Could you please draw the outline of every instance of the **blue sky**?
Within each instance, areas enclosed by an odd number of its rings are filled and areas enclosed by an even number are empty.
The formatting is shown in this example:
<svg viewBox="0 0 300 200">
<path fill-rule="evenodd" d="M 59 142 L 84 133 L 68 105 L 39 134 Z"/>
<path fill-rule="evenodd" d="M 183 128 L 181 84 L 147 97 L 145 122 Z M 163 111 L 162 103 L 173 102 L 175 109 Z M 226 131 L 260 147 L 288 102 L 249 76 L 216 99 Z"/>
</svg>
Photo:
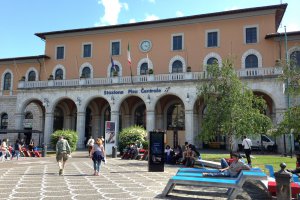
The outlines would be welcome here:
<svg viewBox="0 0 300 200">
<path fill-rule="evenodd" d="M 44 54 L 45 45 L 43 41 L 34 35 L 34 33 L 71 29 L 129 23 L 185 16 L 208 13 L 245 8 L 273 5 L 283 3 L 288 3 L 288 7 L 285 14 L 280 32 L 284 31 L 284 25 L 288 31 L 300 31 L 300 14 L 299 10 L 300 6 L 300 0 L 208 0 L 111 0 L 0 0 L 0 58 L 5 58 L 40 55 Z"/>
</svg>

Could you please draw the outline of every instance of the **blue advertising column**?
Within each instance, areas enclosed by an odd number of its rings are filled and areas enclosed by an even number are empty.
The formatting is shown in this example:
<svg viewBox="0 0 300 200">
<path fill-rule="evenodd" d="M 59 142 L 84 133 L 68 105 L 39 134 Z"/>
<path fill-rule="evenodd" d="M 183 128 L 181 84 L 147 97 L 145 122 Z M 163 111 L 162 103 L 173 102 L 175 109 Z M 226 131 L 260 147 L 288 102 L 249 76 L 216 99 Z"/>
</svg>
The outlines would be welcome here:
<svg viewBox="0 0 300 200">
<path fill-rule="evenodd" d="M 148 167 L 148 171 L 151 172 L 164 172 L 164 136 L 165 132 L 159 131 L 151 131 L 149 135 L 149 150 Z"/>
</svg>

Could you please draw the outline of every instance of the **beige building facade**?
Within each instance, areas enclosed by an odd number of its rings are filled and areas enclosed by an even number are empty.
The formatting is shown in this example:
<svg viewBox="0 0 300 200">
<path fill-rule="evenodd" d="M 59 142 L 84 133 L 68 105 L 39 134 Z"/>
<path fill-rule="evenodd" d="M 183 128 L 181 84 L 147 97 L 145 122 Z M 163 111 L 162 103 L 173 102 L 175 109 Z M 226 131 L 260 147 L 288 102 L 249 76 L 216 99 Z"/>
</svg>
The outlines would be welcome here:
<svg viewBox="0 0 300 200">
<path fill-rule="evenodd" d="M 42 142 L 49 145 L 51 133 L 59 129 L 72 129 L 78 131 L 79 137 L 78 147 L 83 148 L 89 136 L 97 137 L 105 134 L 105 121 L 115 121 L 117 133 L 124 128 L 134 124 L 143 126 L 149 131 L 158 129 L 166 130 L 166 142 L 172 146 L 187 141 L 203 148 L 203 143 L 196 138 L 201 132 L 201 125 L 205 106 L 197 94 L 197 86 L 207 79 L 206 68 L 216 60 L 222 68 L 222 61 L 228 58 L 233 59 L 238 76 L 258 95 L 262 96 L 268 104 L 267 114 L 275 124 L 279 122 L 288 105 L 286 96 L 283 92 L 285 85 L 276 78 L 283 72 L 276 66 L 276 60 L 295 58 L 300 63 L 300 32 L 289 32 L 285 35 L 277 31 L 288 4 L 267 6 L 153 21 L 101 27 L 57 31 L 35 34 L 45 42 L 45 55 L 0 59 L 1 91 L 0 102 L 1 130 L 10 129 L 21 130 L 25 128 L 42 131 Z M 226 146 L 226 138 L 216 138 L 221 147 Z M 279 151 L 283 150 L 282 138 L 277 140 Z M 117 145 L 117 141 L 113 144 L 107 144 L 108 154 L 112 146 Z M 127 61 L 129 51 L 131 64 Z"/>
</svg>

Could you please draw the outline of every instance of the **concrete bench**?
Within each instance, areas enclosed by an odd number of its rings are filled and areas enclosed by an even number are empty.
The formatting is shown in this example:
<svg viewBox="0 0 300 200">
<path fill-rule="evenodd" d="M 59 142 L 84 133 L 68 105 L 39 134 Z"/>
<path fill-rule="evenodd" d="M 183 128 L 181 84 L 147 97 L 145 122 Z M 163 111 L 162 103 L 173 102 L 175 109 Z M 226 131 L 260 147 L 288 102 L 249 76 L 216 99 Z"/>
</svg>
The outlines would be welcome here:
<svg viewBox="0 0 300 200">
<path fill-rule="evenodd" d="M 235 199 L 238 194 L 243 190 L 242 188 L 244 184 L 247 180 L 267 180 L 267 175 L 260 170 L 254 171 L 249 170 L 251 171 L 242 170 L 239 175 L 239 176 L 235 178 L 227 177 L 204 177 L 203 178 L 202 173 L 188 172 L 178 172 L 178 175 L 172 177 L 168 182 L 162 193 L 163 196 L 167 196 L 168 194 L 172 192 L 176 185 L 194 186 L 205 187 L 207 187 L 228 188 L 227 195 L 228 193 L 228 199 Z"/>
</svg>

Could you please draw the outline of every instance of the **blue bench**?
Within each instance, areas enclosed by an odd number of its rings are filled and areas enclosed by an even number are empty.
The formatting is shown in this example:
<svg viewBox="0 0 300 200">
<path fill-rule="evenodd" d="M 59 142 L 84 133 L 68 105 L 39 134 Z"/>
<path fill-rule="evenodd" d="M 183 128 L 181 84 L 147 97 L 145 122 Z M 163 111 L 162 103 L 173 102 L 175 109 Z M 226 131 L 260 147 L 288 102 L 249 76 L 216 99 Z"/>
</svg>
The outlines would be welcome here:
<svg viewBox="0 0 300 200">
<path fill-rule="evenodd" d="M 192 186 L 207 187 L 228 188 L 227 195 L 228 193 L 228 199 L 235 199 L 238 194 L 243 190 L 242 188 L 244 184 L 247 180 L 267 180 L 267 175 L 261 171 L 257 170 L 248 171 L 244 170 L 242 170 L 239 175 L 239 176 L 235 178 L 227 177 L 202 177 L 202 173 L 187 172 L 179 171 L 177 175 L 170 178 L 167 184 L 162 193 L 164 197 L 171 193 L 175 187 L 177 185 Z"/>
</svg>

